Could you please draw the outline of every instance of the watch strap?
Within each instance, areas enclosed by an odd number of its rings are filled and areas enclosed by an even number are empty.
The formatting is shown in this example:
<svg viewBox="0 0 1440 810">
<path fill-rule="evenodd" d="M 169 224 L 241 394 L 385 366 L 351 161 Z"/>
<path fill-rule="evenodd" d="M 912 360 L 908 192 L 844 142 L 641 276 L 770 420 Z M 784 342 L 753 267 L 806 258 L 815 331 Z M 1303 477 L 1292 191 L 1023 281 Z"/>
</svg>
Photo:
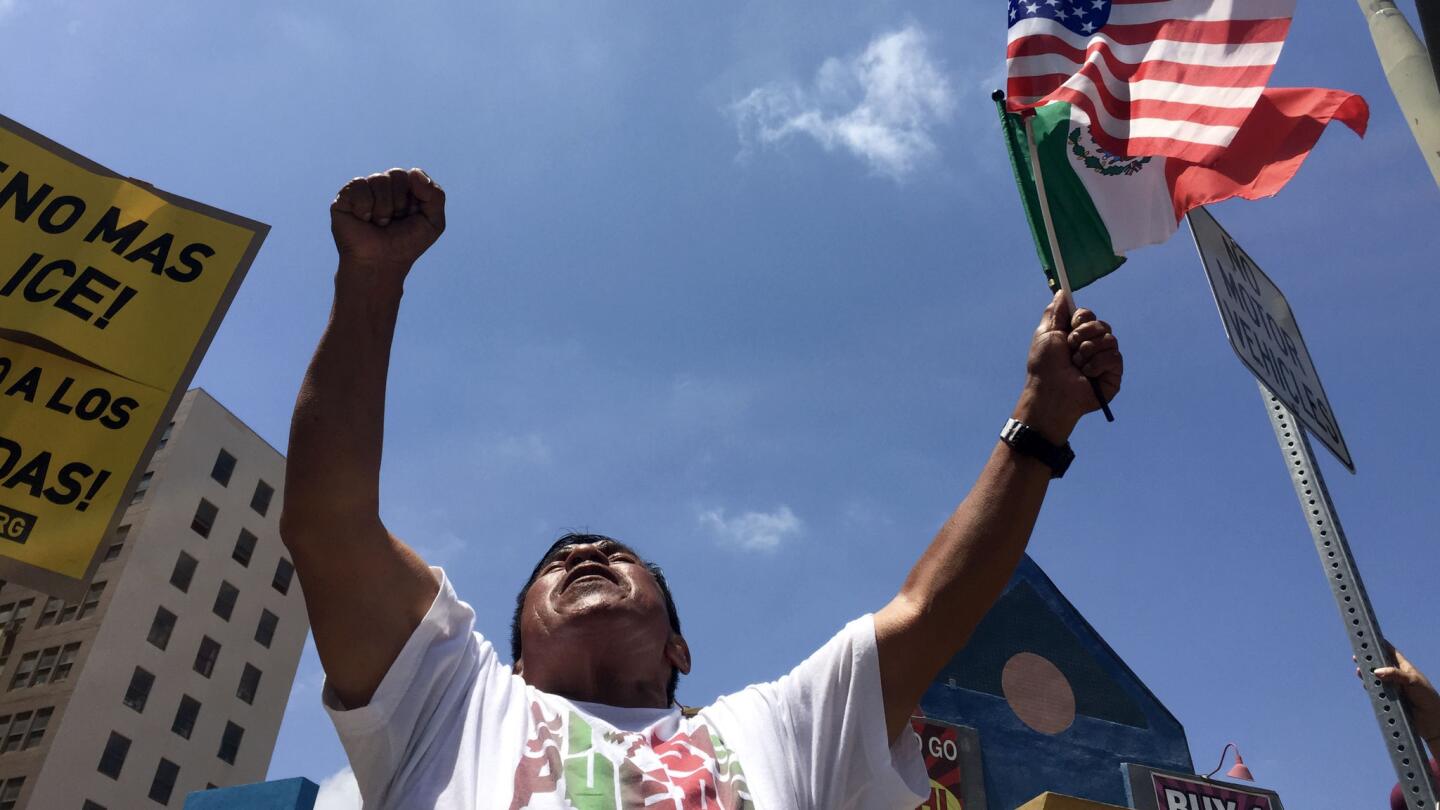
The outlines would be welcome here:
<svg viewBox="0 0 1440 810">
<path fill-rule="evenodd" d="M 1052 478 L 1062 478 L 1076 456 L 1068 443 L 1057 445 L 1048 440 L 1032 427 L 1011 417 L 1006 422 L 1000 433 L 1000 439 L 1017 452 L 1037 459 L 1049 466 L 1052 472 Z"/>
</svg>

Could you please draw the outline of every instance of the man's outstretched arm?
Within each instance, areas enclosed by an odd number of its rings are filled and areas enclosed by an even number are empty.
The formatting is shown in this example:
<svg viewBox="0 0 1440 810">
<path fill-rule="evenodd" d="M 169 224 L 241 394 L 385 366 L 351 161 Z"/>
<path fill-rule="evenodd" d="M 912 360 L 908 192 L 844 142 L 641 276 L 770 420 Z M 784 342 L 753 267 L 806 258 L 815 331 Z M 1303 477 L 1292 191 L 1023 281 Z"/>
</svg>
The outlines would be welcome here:
<svg viewBox="0 0 1440 810">
<path fill-rule="evenodd" d="M 912 570 L 897 596 L 874 616 L 888 732 L 892 741 L 899 735 L 937 672 L 962 648 L 1011 577 L 1025 549 L 1051 477 L 1051 468 L 999 441 L 975 484 Z M 1085 309 L 1073 313 L 1069 297 L 1058 294 L 1045 311 L 1030 348 L 1026 384 L 1012 414 L 1054 444 L 1063 444 L 1082 415 L 1099 407 L 1087 377 L 1095 377 L 1108 401 L 1119 391 L 1123 365 L 1117 342 L 1107 325 Z"/>
<path fill-rule="evenodd" d="M 291 426 L 281 536 L 292 554 L 328 683 L 348 709 L 366 704 L 432 602 L 439 585 L 419 556 L 387 531 L 379 516 L 379 481 L 388 362 L 404 281 L 412 265 L 444 230 L 444 192 L 420 170 L 395 170 L 350 181 L 331 205 L 332 230 L 340 256 L 331 316 L 301 386 Z"/>
</svg>

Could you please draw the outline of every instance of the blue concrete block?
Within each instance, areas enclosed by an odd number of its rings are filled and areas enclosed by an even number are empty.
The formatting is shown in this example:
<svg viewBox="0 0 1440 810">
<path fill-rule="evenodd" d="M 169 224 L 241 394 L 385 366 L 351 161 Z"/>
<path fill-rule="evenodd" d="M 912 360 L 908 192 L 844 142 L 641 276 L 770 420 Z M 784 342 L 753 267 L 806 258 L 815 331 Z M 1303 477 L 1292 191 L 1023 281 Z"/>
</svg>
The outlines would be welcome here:
<svg viewBox="0 0 1440 810">
<path fill-rule="evenodd" d="M 192 792 L 187 796 L 183 806 L 184 810 L 313 810 L 318 792 L 317 784 L 303 777 Z"/>
</svg>

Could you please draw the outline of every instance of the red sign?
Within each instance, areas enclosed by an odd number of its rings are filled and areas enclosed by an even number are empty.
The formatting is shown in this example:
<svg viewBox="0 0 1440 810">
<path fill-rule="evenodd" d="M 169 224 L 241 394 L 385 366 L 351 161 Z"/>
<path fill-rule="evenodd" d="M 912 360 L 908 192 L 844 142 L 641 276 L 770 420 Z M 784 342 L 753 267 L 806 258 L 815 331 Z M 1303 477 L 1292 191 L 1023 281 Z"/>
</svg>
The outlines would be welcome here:
<svg viewBox="0 0 1440 810">
<path fill-rule="evenodd" d="M 961 810 L 964 806 L 961 799 L 963 778 L 961 728 L 936 720 L 912 717 L 912 724 L 920 738 L 927 771 L 930 777 L 930 798 L 916 810 Z"/>
<path fill-rule="evenodd" d="M 1158 810 L 1276 810 L 1268 796 L 1206 781 L 1185 779 L 1174 776 L 1155 773 L 1152 776 Z"/>
</svg>

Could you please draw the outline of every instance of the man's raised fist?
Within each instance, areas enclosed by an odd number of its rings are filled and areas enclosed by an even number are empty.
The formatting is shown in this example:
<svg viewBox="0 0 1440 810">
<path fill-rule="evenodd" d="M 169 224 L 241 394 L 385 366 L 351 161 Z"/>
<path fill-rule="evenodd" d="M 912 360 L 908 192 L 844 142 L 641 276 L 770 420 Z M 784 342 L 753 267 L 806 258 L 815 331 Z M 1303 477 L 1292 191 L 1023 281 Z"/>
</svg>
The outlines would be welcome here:
<svg viewBox="0 0 1440 810">
<path fill-rule="evenodd" d="M 425 172 L 417 168 L 406 170 L 395 168 L 388 171 L 352 179 L 341 188 L 331 206 L 332 233 L 342 261 L 402 274 L 439 238 L 445 227 L 445 193 Z"/>
</svg>

